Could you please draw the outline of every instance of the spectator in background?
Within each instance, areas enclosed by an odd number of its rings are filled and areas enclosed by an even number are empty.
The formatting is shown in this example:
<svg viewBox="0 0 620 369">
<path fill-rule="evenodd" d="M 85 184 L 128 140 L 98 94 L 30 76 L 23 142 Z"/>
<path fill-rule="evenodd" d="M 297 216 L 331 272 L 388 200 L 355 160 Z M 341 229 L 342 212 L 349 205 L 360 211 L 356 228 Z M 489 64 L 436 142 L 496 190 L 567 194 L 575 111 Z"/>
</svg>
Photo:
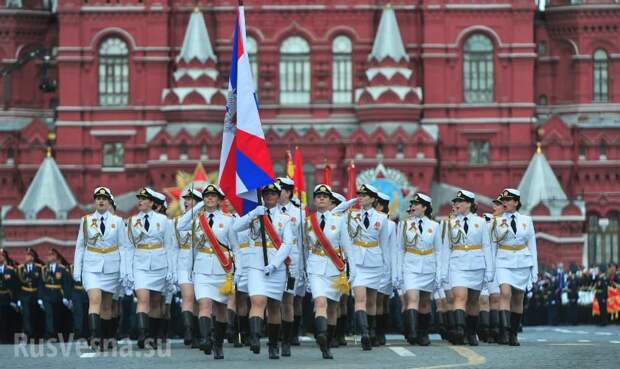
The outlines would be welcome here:
<svg viewBox="0 0 620 369">
<path fill-rule="evenodd" d="M 579 292 L 578 278 L 572 271 L 568 273 L 567 282 L 567 290 L 568 302 L 567 311 L 568 309 L 567 320 L 568 324 L 576 325 L 578 321 L 578 302 Z"/>
</svg>

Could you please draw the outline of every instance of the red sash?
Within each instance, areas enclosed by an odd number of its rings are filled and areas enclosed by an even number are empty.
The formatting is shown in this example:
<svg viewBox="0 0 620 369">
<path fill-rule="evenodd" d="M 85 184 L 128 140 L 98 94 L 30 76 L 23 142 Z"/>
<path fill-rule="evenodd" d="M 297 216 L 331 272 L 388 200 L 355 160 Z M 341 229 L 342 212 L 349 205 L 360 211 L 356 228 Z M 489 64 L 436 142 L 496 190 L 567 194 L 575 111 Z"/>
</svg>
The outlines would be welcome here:
<svg viewBox="0 0 620 369">
<path fill-rule="evenodd" d="M 321 245 L 327 255 L 331 260 L 339 271 L 344 271 L 345 265 L 344 261 L 340 257 L 336 252 L 325 235 L 323 231 L 320 226 L 316 217 L 316 213 L 314 213 L 309 216 L 313 232 L 314 232 L 317 237 L 317 239 Z"/>
<path fill-rule="evenodd" d="M 232 272 L 232 263 L 231 259 L 226 256 L 223 251 L 221 247 L 219 242 L 216 237 L 206 218 L 204 213 L 201 213 L 198 217 L 199 222 L 203 231 L 208 239 L 212 249 L 217 257 L 222 267 L 226 273 Z"/>
<path fill-rule="evenodd" d="M 278 250 L 281 246 L 282 242 L 279 237 L 274 227 L 267 214 L 262 215 L 264 223 L 265 229 L 265 230 L 267 234 L 271 240 L 273 244 L 275 249 Z M 288 266 L 290 265 L 291 261 L 289 257 L 287 257 L 284 263 Z"/>
</svg>

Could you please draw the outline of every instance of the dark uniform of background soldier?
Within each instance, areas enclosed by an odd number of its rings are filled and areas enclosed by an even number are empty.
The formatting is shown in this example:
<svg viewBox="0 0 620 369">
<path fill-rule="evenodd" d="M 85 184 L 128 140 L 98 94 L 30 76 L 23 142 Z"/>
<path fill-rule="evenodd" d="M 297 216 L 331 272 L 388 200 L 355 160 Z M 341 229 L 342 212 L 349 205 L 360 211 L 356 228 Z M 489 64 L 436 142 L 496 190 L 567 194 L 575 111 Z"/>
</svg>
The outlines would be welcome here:
<svg viewBox="0 0 620 369">
<path fill-rule="evenodd" d="M 18 299 L 22 315 L 22 331 L 28 340 L 32 339 L 36 339 L 40 337 L 40 331 L 36 328 L 40 327 L 39 322 L 41 317 L 41 313 L 37 303 L 38 297 L 38 290 L 42 280 L 42 263 L 34 249 L 29 248 L 26 252 L 25 263 L 18 266 L 17 272 L 19 283 Z"/>
<path fill-rule="evenodd" d="M 67 294 L 72 303 L 72 327 L 75 339 L 84 338 L 88 337 L 87 333 L 88 329 L 86 317 L 88 310 L 88 296 L 81 282 L 77 282 L 72 278 L 73 270 L 73 263 L 71 266 L 71 272 L 69 276 L 71 283 L 71 290 L 69 294 Z"/>
<path fill-rule="evenodd" d="M 39 301 L 42 301 L 45 317 L 45 339 L 57 338 L 58 333 L 62 332 L 62 325 L 65 320 L 63 317 L 65 310 L 64 306 L 68 306 L 68 300 L 65 296 L 65 291 L 71 291 L 69 275 L 67 269 L 62 263 L 63 259 L 60 253 L 55 249 L 51 249 L 48 254 L 48 264 L 43 267 L 42 272 L 43 283 L 39 291 L 40 292 Z"/>
<path fill-rule="evenodd" d="M 5 249 L 0 249 L 0 344 L 8 344 L 13 342 L 13 328 L 11 323 L 15 321 L 14 307 L 16 307 L 17 277 L 12 260 Z"/>
</svg>

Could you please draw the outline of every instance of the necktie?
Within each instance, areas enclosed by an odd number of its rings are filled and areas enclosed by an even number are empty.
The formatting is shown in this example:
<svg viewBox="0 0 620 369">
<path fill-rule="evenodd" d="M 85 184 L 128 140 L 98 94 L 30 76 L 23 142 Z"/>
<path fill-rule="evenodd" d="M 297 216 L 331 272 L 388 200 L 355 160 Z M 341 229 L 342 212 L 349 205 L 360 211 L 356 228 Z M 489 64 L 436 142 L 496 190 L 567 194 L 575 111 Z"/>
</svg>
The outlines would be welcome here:
<svg viewBox="0 0 620 369">
<path fill-rule="evenodd" d="M 517 230 L 515 217 L 514 213 L 511 217 L 512 219 L 510 224 L 512 229 L 515 234 L 517 233 Z"/>
<path fill-rule="evenodd" d="M 286 213 L 287 212 L 287 208 L 283 206 L 281 209 L 283 213 Z"/>
<path fill-rule="evenodd" d="M 214 223 L 214 214 L 209 214 L 209 226 L 212 227 Z"/>
<path fill-rule="evenodd" d="M 363 223 L 366 229 L 367 228 L 368 228 L 370 224 L 369 218 L 368 216 L 368 212 L 365 212 L 364 217 Z"/>
<path fill-rule="evenodd" d="M 465 232 L 466 235 L 468 232 L 469 227 L 467 222 L 468 220 L 468 218 L 466 217 L 464 217 L 464 226 L 463 228 Z"/>
<path fill-rule="evenodd" d="M 105 234 L 105 230 L 104 217 L 101 217 L 100 222 L 100 228 L 102 235 Z"/>
<path fill-rule="evenodd" d="M 418 222 L 418 228 L 421 235 L 423 232 L 423 226 L 422 228 L 423 221 L 421 218 Z"/>
<path fill-rule="evenodd" d="M 320 226 L 321 230 L 325 230 L 324 229 L 326 223 L 325 222 L 325 215 L 323 214 L 321 215 L 321 219 Z"/>
<path fill-rule="evenodd" d="M 149 219 L 148 221 L 149 216 L 147 215 L 145 215 L 144 218 L 145 218 L 144 227 L 147 232 L 148 232 L 150 226 Z"/>
</svg>

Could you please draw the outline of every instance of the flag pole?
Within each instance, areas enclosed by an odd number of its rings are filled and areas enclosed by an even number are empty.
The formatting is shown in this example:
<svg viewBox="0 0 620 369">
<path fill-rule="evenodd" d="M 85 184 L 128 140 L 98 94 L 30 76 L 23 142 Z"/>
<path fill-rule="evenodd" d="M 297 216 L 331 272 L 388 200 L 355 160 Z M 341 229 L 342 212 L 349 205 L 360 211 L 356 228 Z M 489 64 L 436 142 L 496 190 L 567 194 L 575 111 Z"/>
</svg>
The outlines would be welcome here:
<svg viewBox="0 0 620 369">
<path fill-rule="evenodd" d="M 268 260 L 267 249 L 267 242 L 266 238 L 264 221 L 263 216 L 259 216 L 260 229 L 262 244 L 264 266 L 267 266 L 269 264 Z M 258 205 L 261 206 L 262 204 L 262 189 L 257 189 L 257 197 Z"/>
</svg>

